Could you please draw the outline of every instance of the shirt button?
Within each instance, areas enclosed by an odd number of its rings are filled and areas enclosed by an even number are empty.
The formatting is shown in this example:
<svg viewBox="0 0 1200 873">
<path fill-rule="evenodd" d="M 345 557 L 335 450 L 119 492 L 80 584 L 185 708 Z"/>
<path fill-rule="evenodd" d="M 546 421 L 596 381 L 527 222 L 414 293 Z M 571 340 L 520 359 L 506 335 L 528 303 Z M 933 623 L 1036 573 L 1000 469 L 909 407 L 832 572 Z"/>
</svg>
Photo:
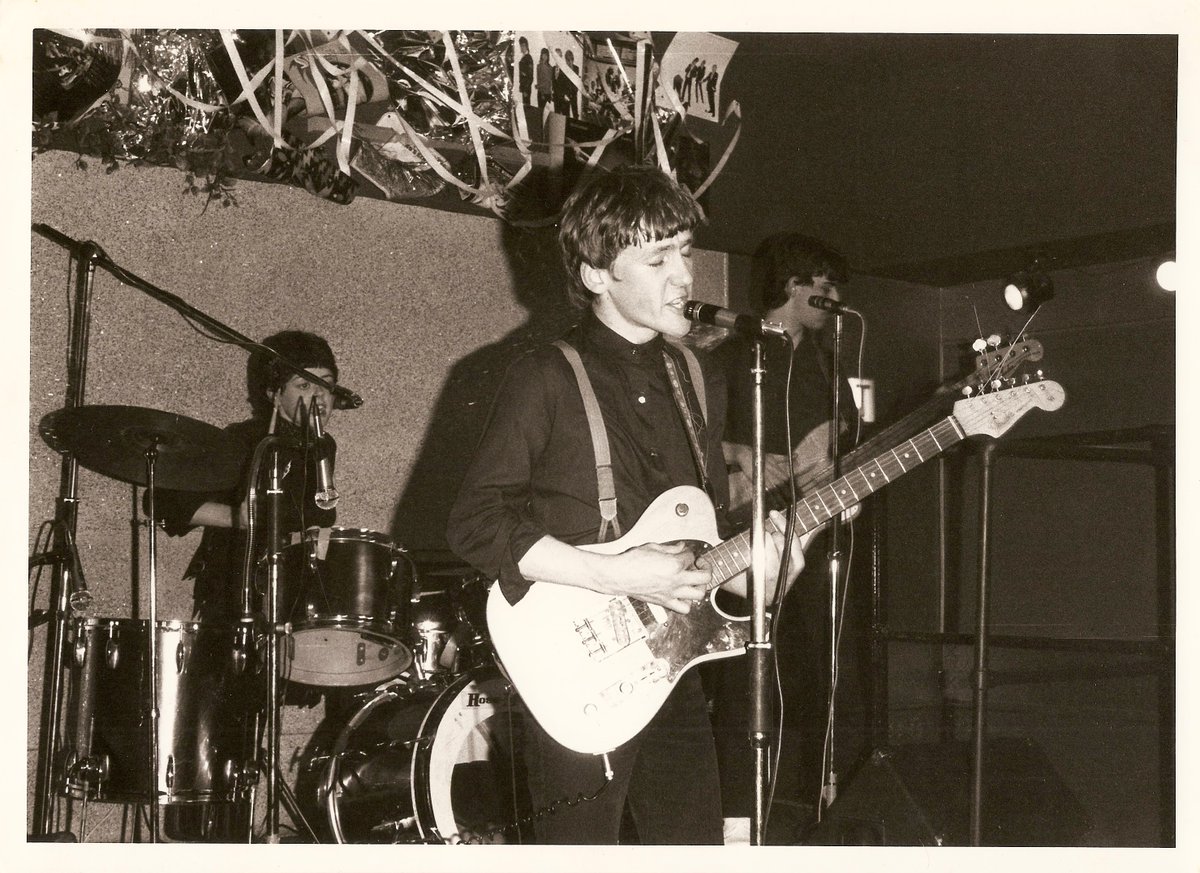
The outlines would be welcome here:
<svg viewBox="0 0 1200 873">
<path fill-rule="evenodd" d="M 640 395 L 636 398 L 638 403 L 643 404 L 647 403 L 646 402 L 646 398 L 644 395 Z"/>
</svg>

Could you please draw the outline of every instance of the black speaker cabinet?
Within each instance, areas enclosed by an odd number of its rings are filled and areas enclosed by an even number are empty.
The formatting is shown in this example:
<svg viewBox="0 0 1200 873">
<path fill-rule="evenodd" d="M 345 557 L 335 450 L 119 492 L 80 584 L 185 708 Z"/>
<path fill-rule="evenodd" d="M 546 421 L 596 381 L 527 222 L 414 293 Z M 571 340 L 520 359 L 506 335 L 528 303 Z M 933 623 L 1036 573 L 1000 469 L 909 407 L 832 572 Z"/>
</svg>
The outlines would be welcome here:
<svg viewBox="0 0 1200 873">
<path fill-rule="evenodd" d="M 907 746 L 875 751 L 841 789 L 837 798 L 805 841 L 809 845 L 962 846 L 970 845 L 971 746 L 964 742 Z M 1036 744 L 1026 738 L 989 738 L 984 757 L 980 843 L 992 846 L 1078 846 L 1090 827 L 1086 813 Z"/>
</svg>

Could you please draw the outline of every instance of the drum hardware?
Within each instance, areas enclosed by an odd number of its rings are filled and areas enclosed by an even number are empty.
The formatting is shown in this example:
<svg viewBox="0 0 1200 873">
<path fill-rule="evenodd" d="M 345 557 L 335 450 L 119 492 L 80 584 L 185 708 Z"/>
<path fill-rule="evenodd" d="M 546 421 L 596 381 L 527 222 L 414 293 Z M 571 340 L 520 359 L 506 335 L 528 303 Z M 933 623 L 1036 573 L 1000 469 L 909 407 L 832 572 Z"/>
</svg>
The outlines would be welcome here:
<svg viewBox="0 0 1200 873">
<path fill-rule="evenodd" d="M 155 497 L 159 482 L 185 490 L 204 490 L 220 486 L 224 477 L 236 482 L 236 463 L 227 436 L 216 427 L 178 415 L 140 407 L 73 405 L 46 415 L 40 423 L 40 433 L 51 448 L 70 455 L 79 465 L 116 479 L 146 488 L 150 519 L 155 517 Z M 157 628 L 157 525 L 150 524 L 148 542 L 149 584 L 149 626 Z M 151 735 L 145 752 L 149 762 L 149 772 L 156 788 L 159 765 L 158 708 L 152 700 L 146 713 Z M 157 633 L 147 633 L 149 688 L 158 688 Z M 158 805 L 156 796 L 150 807 L 152 843 L 158 840 Z"/>
<path fill-rule="evenodd" d="M 34 223 L 32 229 L 69 252 L 74 270 L 74 297 L 68 333 L 66 387 L 62 420 L 69 424 L 84 407 L 94 275 L 98 265 L 104 267 L 126 286 L 138 289 L 182 315 L 190 324 L 203 326 L 208 336 L 269 355 L 279 365 L 330 390 L 341 408 L 361 407 L 363 398 L 344 385 L 332 385 L 266 347 L 114 263 L 96 242 L 77 240 L 43 223 Z M 51 618 L 46 643 L 45 678 L 38 738 L 38 752 L 33 817 L 33 839 L 49 837 L 55 810 L 55 766 L 59 748 L 70 597 L 80 585 L 74 574 L 78 562 L 58 561 L 55 566 L 47 613 Z M 138 462 L 128 460 L 130 444 L 144 450 L 151 515 L 154 519 L 155 461 L 161 456 L 160 482 L 167 487 L 182 490 L 213 490 L 212 481 L 205 481 L 215 467 L 222 466 L 223 451 L 196 450 L 203 462 L 186 464 L 179 449 L 181 432 L 193 433 L 190 423 L 177 417 L 166 425 L 160 413 L 138 434 L 123 443 L 124 450 L 116 460 L 130 478 L 114 477 L 140 485 Z M 115 459 L 103 453 L 97 459 L 89 454 L 98 434 L 90 433 L 81 442 L 77 431 L 74 440 L 65 439 L 55 448 L 64 454 L 53 527 L 59 537 L 73 537 L 77 525 L 78 465 L 104 467 Z M 156 525 L 150 525 L 150 627 L 156 627 Z M 156 668 L 156 633 L 149 633 L 149 667 L 152 677 Z M 157 839 L 157 804 L 151 804 L 152 841 Z M 277 804 L 268 784 L 268 805 L 277 810 Z M 152 724 L 158 714 L 152 705 L 149 714 Z M 276 663 L 269 663 L 273 686 Z M 157 733 L 153 731 L 152 751 L 157 747 Z M 272 698 L 272 710 L 277 709 L 279 700 Z M 105 475 L 115 475 L 107 469 L 97 469 Z M 228 487 L 237 481 L 236 469 Z M 155 760 L 149 772 L 158 772 Z M 251 810 L 255 789 L 251 784 Z"/>
</svg>

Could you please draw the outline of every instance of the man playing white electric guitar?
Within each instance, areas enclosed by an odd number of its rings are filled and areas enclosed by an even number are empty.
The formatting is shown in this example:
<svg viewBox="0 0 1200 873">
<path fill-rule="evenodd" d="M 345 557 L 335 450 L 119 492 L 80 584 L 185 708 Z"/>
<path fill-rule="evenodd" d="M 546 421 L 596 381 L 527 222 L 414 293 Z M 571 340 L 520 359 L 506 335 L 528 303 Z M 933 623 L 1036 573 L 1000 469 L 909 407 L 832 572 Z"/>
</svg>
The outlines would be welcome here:
<svg viewBox="0 0 1200 873">
<path fill-rule="evenodd" d="M 688 352 L 665 340 L 683 337 L 692 327 L 683 310 L 692 293 L 691 234 L 703 216 L 688 192 L 657 169 L 624 167 L 587 180 L 565 205 L 559 239 L 573 299 L 586 313 L 561 347 L 548 345 L 517 361 L 507 373 L 451 514 L 447 541 L 461 557 L 498 580 L 489 599 L 489 627 L 507 641 L 499 656 L 534 718 L 526 719 L 525 759 L 534 808 L 556 807 L 536 822 L 537 841 L 576 844 L 616 843 L 626 804 L 643 844 L 722 843 L 723 836 L 715 748 L 698 672 L 684 670 L 713 641 L 715 657 L 736 653 L 745 642 L 729 635 L 707 595 L 719 583 L 744 592 L 745 573 L 723 574 L 716 554 L 694 562 L 697 545 L 715 545 L 726 531 L 719 521 L 728 497 L 721 443 L 724 394 Z M 668 615 L 701 617 L 703 628 L 683 623 L 648 656 L 647 635 Z M 773 580 L 782 546 L 783 516 L 773 512 L 766 576 Z M 791 548 L 792 579 L 804 563 L 798 541 Z M 607 784 L 593 801 L 571 805 L 561 802 L 593 794 Z M 612 772 L 608 784 L 597 753 L 604 753 Z"/>
</svg>

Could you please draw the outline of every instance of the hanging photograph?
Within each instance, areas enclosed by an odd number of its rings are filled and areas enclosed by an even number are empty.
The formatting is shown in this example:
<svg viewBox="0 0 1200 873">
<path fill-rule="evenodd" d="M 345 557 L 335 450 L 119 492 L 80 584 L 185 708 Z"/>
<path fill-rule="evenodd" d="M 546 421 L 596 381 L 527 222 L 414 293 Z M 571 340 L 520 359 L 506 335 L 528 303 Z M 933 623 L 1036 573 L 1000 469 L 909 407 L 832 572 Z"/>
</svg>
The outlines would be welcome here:
<svg viewBox="0 0 1200 873">
<path fill-rule="evenodd" d="M 721 83 L 738 46 L 738 42 L 708 33 L 677 33 L 662 56 L 658 91 L 655 96 L 660 106 L 672 106 L 665 89 L 672 88 L 688 115 L 709 120 L 719 120 Z"/>
</svg>

